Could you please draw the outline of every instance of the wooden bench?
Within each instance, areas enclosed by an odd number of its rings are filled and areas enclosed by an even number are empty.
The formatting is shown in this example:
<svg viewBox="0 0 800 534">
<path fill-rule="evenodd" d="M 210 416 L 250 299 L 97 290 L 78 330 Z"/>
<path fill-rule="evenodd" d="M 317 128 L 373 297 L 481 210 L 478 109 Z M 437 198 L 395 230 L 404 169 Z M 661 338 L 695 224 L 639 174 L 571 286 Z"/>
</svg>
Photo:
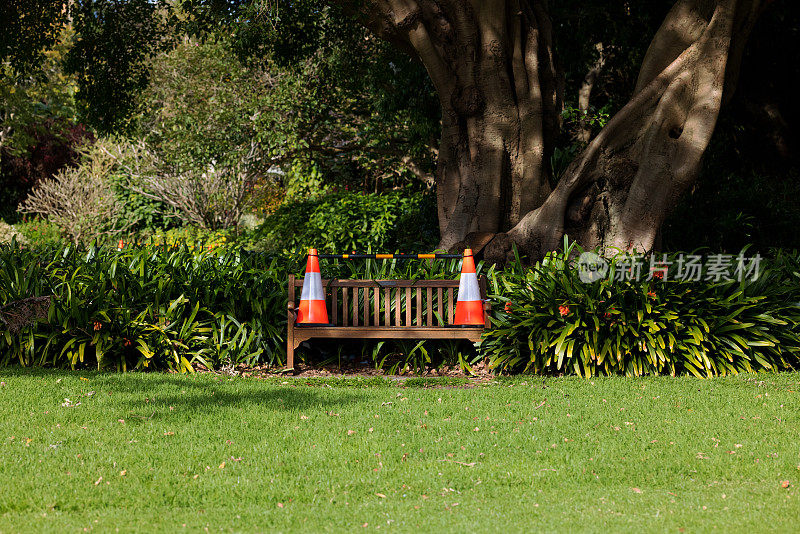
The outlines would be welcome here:
<svg viewBox="0 0 800 534">
<path fill-rule="evenodd" d="M 291 370 L 294 366 L 294 352 L 303 341 L 322 338 L 357 339 L 463 339 L 475 342 L 479 341 L 484 330 L 490 328 L 489 303 L 486 299 L 486 276 L 479 276 L 479 285 L 484 303 L 484 325 L 472 327 L 447 327 L 453 320 L 459 282 L 455 280 L 323 280 L 331 325 L 319 325 L 305 326 L 295 324 L 297 309 L 296 297 L 304 279 L 289 275 L 288 291 L 287 366 Z"/>
</svg>

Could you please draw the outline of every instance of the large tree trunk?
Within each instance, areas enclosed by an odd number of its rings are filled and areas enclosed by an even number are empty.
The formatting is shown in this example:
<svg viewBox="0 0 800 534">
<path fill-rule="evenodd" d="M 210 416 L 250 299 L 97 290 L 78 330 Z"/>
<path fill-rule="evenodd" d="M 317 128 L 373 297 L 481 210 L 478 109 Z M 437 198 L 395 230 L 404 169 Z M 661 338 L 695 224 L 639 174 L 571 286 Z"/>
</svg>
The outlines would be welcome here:
<svg viewBox="0 0 800 534">
<path fill-rule="evenodd" d="M 730 97 L 735 85 L 744 45 L 759 12 L 771 0 L 678 0 L 653 39 L 643 63 L 633 97 L 570 166 L 551 192 L 548 167 L 560 109 L 560 90 L 552 50 L 551 28 L 543 0 L 338 0 L 361 14 L 367 28 L 419 58 L 427 69 L 438 92 L 443 110 L 443 128 L 436 181 L 443 248 L 450 248 L 477 233 L 497 234 L 486 248 L 486 257 L 500 262 L 508 258 L 514 242 L 534 260 L 559 247 L 565 234 L 587 247 L 645 251 L 652 250 L 662 223 L 683 192 L 697 179 L 702 156 L 710 141 L 723 100 Z"/>
<path fill-rule="evenodd" d="M 560 87 L 554 62 L 550 21 L 540 0 L 372 0 L 360 5 L 362 20 L 375 33 L 415 55 L 425 65 L 439 96 L 442 108 L 442 133 L 436 179 L 442 248 L 450 248 L 471 233 L 493 234 L 508 230 L 518 223 L 525 214 L 541 205 L 550 193 L 549 160 L 559 125 Z"/>
<path fill-rule="evenodd" d="M 723 100 L 730 97 L 734 88 L 745 41 L 765 2 L 761 0 L 679 0 L 668 15 L 648 49 L 633 97 L 568 168 L 563 178 L 543 205 L 529 213 L 509 232 L 497 236 L 487 247 L 487 256 L 496 261 L 507 259 L 512 243 L 516 243 L 535 259 L 558 247 L 565 233 L 586 247 L 600 247 L 610 252 L 621 250 L 652 251 L 661 225 L 682 194 L 697 178 L 702 156 L 710 141 Z"/>
</svg>

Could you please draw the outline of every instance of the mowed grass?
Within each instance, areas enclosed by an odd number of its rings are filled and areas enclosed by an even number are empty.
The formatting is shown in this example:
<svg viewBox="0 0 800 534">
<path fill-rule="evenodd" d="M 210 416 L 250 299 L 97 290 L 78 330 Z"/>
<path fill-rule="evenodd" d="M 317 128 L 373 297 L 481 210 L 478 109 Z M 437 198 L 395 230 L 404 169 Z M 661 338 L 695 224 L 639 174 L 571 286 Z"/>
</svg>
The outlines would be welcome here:
<svg viewBox="0 0 800 534">
<path fill-rule="evenodd" d="M 0 531 L 253 531 L 266 532 L 373 531 L 479 532 L 576 531 L 797 531 L 800 517 L 800 373 L 745 376 L 708 380 L 687 378 L 595 379 L 529 377 L 496 381 L 467 389 L 459 381 L 327 380 L 231 378 L 211 375 L 105 374 L 50 371 L 7 370 L 0 373 L 0 455 Z"/>
</svg>

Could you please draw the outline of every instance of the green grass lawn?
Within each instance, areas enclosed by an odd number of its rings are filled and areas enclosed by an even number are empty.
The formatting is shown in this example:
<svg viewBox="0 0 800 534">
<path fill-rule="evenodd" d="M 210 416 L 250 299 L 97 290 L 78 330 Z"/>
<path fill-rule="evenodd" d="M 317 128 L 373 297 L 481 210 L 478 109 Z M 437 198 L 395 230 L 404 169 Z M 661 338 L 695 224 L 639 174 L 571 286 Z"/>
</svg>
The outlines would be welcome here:
<svg viewBox="0 0 800 534">
<path fill-rule="evenodd" d="M 137 374 L 102 374 L 50 371 L 8 370 L 0 372 L 0 444 L 0 532 L 43 531 L 248 531 L 522 531 L 559 529 L 574 531 L 753 531 L 796 531 L 800 518 L 800 373 L 705 380 L 687 378 L 503 379 L 468 389 L 458 381 L 329 380 L 230 378 L 211 375 Z"/>
</svg>

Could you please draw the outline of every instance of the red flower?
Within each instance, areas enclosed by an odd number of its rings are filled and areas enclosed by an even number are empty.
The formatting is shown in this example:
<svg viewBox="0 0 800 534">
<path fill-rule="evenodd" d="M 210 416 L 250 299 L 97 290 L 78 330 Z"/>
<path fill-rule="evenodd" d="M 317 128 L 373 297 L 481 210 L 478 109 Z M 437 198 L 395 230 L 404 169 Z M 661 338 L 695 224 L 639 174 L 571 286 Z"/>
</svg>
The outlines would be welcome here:
<svg viewBox="0 0 800 534">
<path fill-rule="evenodd" d="M 605 320 L 606 319 L 610 319 L 611 317 L 611 313 L 609 312 L 605 312 L 603 316 Z"/>
<path fill-rule="evenodd" d="M 103 324 L 98 321 L 94 321 L 94 326 L 93 324 L 94 331 L 98 331 L 101 330 Z"/>
<path fill-rule="evenodd" d="M 511 312 L 512 310 L 512 303 L 510 302 L 506 302 L 505 305 L 504 310 L 505 308 L 505 312 Z"/>
<path fill-rule="evenodd" d="M 563 305 L 559 306 L 559 312 L 562 317 L 567 315 L 570 313 L 570 309 L 568 305 Z"/>
<path fill-rule="evenodd" d="M 655 292 L 651 290 L 652 291 L 648 291 L 647 295 L 652 298 L 654 298 L 656 297 L 656 293 Z"/>
<path fill-rule="evenodd" d="M 663 280 L 664 276 L 664 272 L 660 270 L 656 271 L 655 270 L 652 274 L 652 277 L 656 279 Z"/>
<path fill-rule="evenodd" d="M 127 347 L 131 346 L 132 343 L 130 339 L 125 338 L 124 341 L 124 346 Z"/>
</svg>

